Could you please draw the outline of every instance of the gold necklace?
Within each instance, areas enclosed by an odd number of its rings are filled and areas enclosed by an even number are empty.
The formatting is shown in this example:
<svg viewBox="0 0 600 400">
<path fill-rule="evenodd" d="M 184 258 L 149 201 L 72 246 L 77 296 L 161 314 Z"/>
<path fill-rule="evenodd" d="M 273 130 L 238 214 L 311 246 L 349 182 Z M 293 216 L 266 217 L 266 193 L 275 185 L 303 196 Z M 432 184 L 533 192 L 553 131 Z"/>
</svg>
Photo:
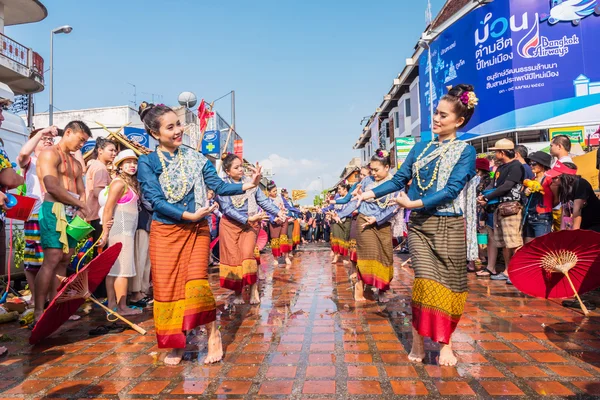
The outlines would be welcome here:
<svg viewBox="0 0 600 400">
<path fill-rule="evenodd" d="M 182 183 L 179 187 L 179 191 L 175 192 L 174 193 L 172 189 L 174 186 L 167 172 L 167 168 L 165 156 L 162 153 L 162 151 L 159 147 L 158 151 L 158 155 L 163 171 L 165 178 L 167 195 L 172 199 L 178 202 L 182 200 L 187 192 L 188 185 L 185 173 L 185 169 L 183 169 L 179 172 L 182 174 Z M 177 161 L 181 164 L 182 156 L 182 151 L 179 151 L 175 157 L 177 157 Z"/>
<path fill-rule="evenodd" d="M 456 139 L 456 137 L 452 139 L 447 145 L 442 148 L 441 153 L 435 165 L 431 180 L 428 185 L 424 186 L 422 185 L 420 175 L 419 168 L 417 168 L 416 173 L 417 184 L 420 189 L 424 192 L 431 188 L 436 181 L 439 168 L 441 162 L 445 157 L 445 155 L 450 148 L 451 143 Z M 433 143 L 431 140 L 421 154 L 417 157 L 416 162 L 420 161 L 425 154 L 429 148 Z"/>
</svg>

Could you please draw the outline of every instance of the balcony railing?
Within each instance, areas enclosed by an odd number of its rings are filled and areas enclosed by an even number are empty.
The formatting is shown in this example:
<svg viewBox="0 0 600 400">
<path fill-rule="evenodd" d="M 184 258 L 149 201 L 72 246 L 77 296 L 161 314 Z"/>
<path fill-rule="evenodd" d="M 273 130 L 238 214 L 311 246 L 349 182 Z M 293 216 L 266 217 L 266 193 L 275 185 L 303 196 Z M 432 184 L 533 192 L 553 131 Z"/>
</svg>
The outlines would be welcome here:
<svg viewBox="0 0 600 400">
<path fill-rule="evenodd" d="M 2 34 L 0 34 L 0 39 L 2 42 L 0 49 L 0 54 L 26 67 L 29 67 L 28 63 L 29 59 L 29 48 L 26 47 Z"/>
</svg>

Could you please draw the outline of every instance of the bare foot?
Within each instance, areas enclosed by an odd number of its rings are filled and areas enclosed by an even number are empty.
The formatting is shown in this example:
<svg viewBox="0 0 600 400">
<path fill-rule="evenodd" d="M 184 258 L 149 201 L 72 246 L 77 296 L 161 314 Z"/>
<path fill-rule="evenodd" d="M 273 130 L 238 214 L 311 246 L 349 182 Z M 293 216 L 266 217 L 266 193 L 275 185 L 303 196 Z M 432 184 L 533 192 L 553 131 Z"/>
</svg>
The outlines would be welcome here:
<svg viewBox="0 0 600 400">
<path fill-rule="evenodd" d="M 137 315 L 142 314 L 143 311 L 144 310 L 127 307 L 125 308 L 118 308 L 117 311 L 121 316 L 126 316 Z"/>
<path fill-rule="evenodd" d="M 349 278 L 352 283 L 356 283 L 357 281 L 357 275 L 358 274 L 354 273 L 350 275 Z"/>
<path fill-rule="evenodd" d="M 164 361 L 165 365 L 173 366 L 178 365 L 181 361 L 185 351 L 185 349 L 172 349 L 169 353 L 165 358 Z"/>
<path fill-rule="evenodd" d="M 367 300 L 364 296 L 364 287 L 362 282 L 358 281 L 354 286 L 355 286 L 354 295 L 354 300 L 357 302 L 363 302 Z"/>
<path fill-rule="evenodd" d="M 291 265 L 292 263 L 289 257 L 286 257 L 286 261 L 285 259 L 286 265 Z"/>
<path fill-rule="evenodd" d="M 278 258 L 275 258 L 274 263 L 273 261 L 274 266 L 278 266 L 279 265 L 279 261 Z"/>
<path fill-rule="evenodd" d="M 343 264 L 346 265 L 350 263 L 349 260 L 343 260 Z"/>
<path fill-rule="evenodd" d="M 413 362 L 419 363 L 423 361 L 425 357 L 424 340 L 422 336 L 417 333 L 413 326 L 412 333 L 413 331 L 413 339 L 411 351 L 408 357 L 409 360 Z"/>
<path fill-rule="evenodd" d="M 387 291 L 385 292 L 383 292 L 379 290 L 378 293 L 378 302 L 381 303 L 387 303 L 391 300 L 391 296 L 390 295 Z"/>
<path fill-rule="evenodd" d="M 259 304 L 260 304 L 260 299 L 259 295 L 258 286 L 257 284 L 253 284 L 251 287 L 250 292 L 251 290 L 250 304 L 254 305 Z"/>
<path fill-rule="evenodd" d="M 440 354 L 439 359 L 439 365 L 442 366 L 455 366 L 457 363 L 457 359 L 452 350 L 451 344 L 441 344 Z"/>
<path fill-rule="evenodd" d="M 332 262 L 332 264 L 336 264 L 339 260 L 339 256 L 337 254 L 333 257 Z"/>
<path fill-rule="evenodd" d="M 244 304 L 243 294 L 241 292 L 239 293 L 235 293 L 234 295 L 233 304 L 237 305 Z"/>
<path fill-rule="evenodd" d="M 216 330 L 209 336 L 208 342 L 208 354 L 205 360 L 204 359 L 204 364 L 209 364 L 218 362 L 222 359 L 223 355 L 223 351 L 220 331 Z"/>
<path fill-rule="evenodd" d="M 335 256 L 335 252 L 334 254 L 333 249 L 330 253 L 330 257 L 334 257 Z"/>
</svg>

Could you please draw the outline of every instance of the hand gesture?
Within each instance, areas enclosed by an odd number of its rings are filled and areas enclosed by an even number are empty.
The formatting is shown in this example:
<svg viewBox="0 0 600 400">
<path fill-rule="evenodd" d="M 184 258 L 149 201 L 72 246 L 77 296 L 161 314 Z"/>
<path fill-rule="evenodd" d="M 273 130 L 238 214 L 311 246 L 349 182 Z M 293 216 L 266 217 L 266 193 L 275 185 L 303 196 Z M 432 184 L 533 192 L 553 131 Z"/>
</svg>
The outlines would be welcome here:
<svg viewBox="0 0 600 400">
<path fill-rule="evenodd" d="M 375 217 L 366 217 L 366 221 L 362 226 L 362 228 L 366 228 L 376 223 L 377 221 Z"/>
<path fill-rule="evenodd" d="M 214 204 L 213 206 L 207 207 L 203 207 L 196 210 L 193 215 L 193 221 L 197 222 L 206 217 L 213 211 L 214 211 Z"/>
<path fill-rule="evenodd" d="M 85 219 L 89 217 L 91 217 L 91 212 L 87 204 L 83 203 L 82 204 L 79 208 L 78 212 L 77 213 L 81 218 Z"/>
<path fill-rule="evenodd" d="M 264 212 L 263 212 L 256 214 L 248 218 L 248 221 L 252 223 L 268 219 L 268 215 Z"/>
<path fill-rule="evenodd" d="M 260 166 L 258 162 L 257 162 L 255 166 L 248 166 L 248 167 L 252 172 L 251 181 L 254 186 L 258 186 L 262 178 L 262 166 Z"/>
<path fill-rule="evenodd" d="M 110 231 L 110 230 L 114 224 L 114 219 L 110 219 L 109 221 L 104 224 L 105 229 L 109 231 Z"/>
<path fill-rule="evenodd" d="M 405 192 L 401 191 L 398 196 L 394 199 L 397 204 L 401 207 L 409 209 L 412 208 L 412 202 L 408 196 Z"/>
</svg>

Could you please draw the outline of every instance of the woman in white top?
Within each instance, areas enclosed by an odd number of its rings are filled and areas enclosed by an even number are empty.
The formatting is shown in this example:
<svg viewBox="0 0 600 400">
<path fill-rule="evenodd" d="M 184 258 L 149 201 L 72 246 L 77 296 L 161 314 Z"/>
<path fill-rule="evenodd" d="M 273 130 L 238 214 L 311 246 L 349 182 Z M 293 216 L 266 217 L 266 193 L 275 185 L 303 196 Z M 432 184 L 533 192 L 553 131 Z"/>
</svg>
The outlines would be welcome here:
<svg viewBox="0 0 600 400">
<path fill-rule="evenodd" d="M 33 298 L 35 277 L 44 259 L 39 226 L 39 213 L 44 195 L 41 184 L 36 172 L 37 157 L 42 150 L 47 147 L 51 147 L 54 143 L 54 139 L 58 134 L 58 129 L 55 125 L 47 128 L 35 130 L 31 132 L 29 139 L 21 149 L 16 161 L 23 174 L 25 181 L 25 187 L 22 194 L 36 199 L 36 201 L 29 220 L 25 222 L 24 229 L 25 237 L 24 268 L 27 281 Z M 58 280 L 54 280 L 49 293 L 49 297 L 53 298 L 56 292 Z"/>
<path fill-rule="evenodd" d="M 107 188 L 108 192 L 107 201 L 102 213 L 102 221 L 113 221 L 113 225 L 105 224 L 98 247 L 103 247 L 108 241 L 108 244 L 122 243 L 123 247 L 119 256 L 106 278 L 106 286 L 109 308 L 114 309 L 118 307 L 118 312 L 122 315 L 140 314 L 141 310 L 127 307 L 128 278 L 136 276 L 135 257 L 135 234 L 137 230 L 139 212 L 140 190 L 139 183 L 137 179 L 137 157 L 133 151 L 128 149 L 120 152 L 113 163 L 117 171 L 117 176 Z"/>
</svg>

